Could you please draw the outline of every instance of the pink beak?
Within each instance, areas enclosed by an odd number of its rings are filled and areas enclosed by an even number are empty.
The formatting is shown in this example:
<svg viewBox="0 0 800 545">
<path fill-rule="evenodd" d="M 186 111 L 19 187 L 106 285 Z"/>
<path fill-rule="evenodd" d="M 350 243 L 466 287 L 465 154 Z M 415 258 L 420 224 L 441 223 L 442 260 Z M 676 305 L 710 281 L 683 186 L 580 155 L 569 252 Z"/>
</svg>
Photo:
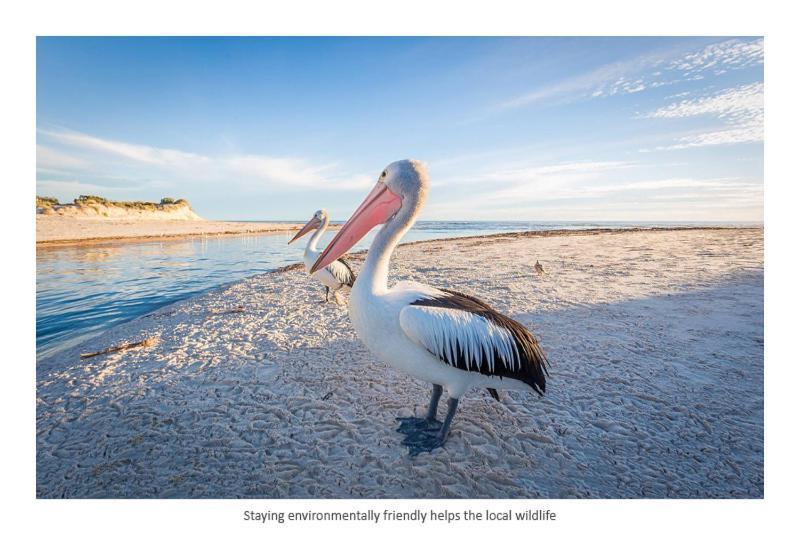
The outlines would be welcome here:
<svg viewBox="0 0 800 545">
<path fill-rule="evenodd" d="M 321 223 L 320 219 L 314 217 L 306 223 L 287 244 L 292 244 L 296 240 L 300 238 L 313 229 L 317 228 Z"/>
<path fill-rule="evenodd" d="M 310 270 L 310 275 L 327 266 L 340 257 L 356 244 L 375 226 L 384 223 L 398 211 L 402 204 L 402 198 L 391 192 L 384 183 L 378 182 L 366 198 L 320 255 Z"/>
</svg>

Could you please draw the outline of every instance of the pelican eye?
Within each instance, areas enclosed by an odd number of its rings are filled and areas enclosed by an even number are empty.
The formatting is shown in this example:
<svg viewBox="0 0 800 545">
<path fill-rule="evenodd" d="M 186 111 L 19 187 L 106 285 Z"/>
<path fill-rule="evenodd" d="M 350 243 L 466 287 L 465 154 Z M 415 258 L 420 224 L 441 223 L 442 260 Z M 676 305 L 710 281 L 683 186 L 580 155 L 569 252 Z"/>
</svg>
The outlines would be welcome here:
<svg viewBox="0 0 800 545">
<path fill-rule="evenodd" d="M 387 172 L 388 171 L 384 170 L 381 175 L 382 178 L 385 178 L 387 176 Z"/>
</svg>

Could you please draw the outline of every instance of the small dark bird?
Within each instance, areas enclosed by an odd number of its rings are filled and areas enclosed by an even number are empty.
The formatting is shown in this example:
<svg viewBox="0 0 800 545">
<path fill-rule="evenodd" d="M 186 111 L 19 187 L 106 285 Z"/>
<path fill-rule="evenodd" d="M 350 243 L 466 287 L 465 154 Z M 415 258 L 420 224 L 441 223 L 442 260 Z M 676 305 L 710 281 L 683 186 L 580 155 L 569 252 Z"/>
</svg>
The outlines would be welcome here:
<svg viewBox="0 0 800 545">
<path fill-rule="evenodd" d="M 537 274 L 542 275 L 545 273 L 543 266 L 540 264 L 538 260 L 537 260 L 534 266 L 534 270 L 535 270 Z"/>
</svg>

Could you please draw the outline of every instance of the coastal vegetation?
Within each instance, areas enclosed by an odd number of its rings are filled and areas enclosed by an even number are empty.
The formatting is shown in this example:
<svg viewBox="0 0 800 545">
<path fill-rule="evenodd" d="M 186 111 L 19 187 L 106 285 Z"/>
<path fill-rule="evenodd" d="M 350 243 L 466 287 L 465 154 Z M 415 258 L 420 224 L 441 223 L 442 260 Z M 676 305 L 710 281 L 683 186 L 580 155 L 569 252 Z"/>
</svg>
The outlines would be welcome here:
<svg viewBox="0 0 800 545">
<path fill-rule="evenodd" d="M 190 204 L 184 199 L 176 199 L 169 197 L 163 197 L 159 203 L 144 201 L 115 201 L 94 195 L 81 195 L 73 201 L 75 205 L 88 205 L 99 204 L 124 208 L 144 210 L 159 210 L 168 205 L 187 206 Z"/>
<path fill-rule="evenodd" d="M 189 206 L 188 200 L 182 199 L 175 199 L 171 197 L 163 197 L 159 203 L 144 201 L 115 201 L 96 195 L 81 195 L 73 200 L 73 204 L 79 206 L 103 205 L 144 210 L 155 210 L 162 209 L 166 205 Z M 36 204 L 37 208 L 48 207 L 63 206 L 57 198 L 48 196 L 40 196 L 36 195 Z"/>
<path fill-rule="evenodd" d="M 37 208 L 46 207 L 50 207 L 59 205 L 58 199 L 54 197 L 44 196 L 40 196 L 36 195 L 36 204 Z"/>
<path fill-rule="evenodd" d="M 159 202 L 137 201 L 117 201 L 96 195 L 79 195 L 70 203 L 60 203 L 57 198 L 46 196 L 36 196 L 36 203 L 37 213 L 44 215 L 55 215 L 77 217 L 84 217 L 117 218 L 134 216 L 140 218 L 151 217 L 165 219 L 201 219 L 192 209 L 188 201 L 181 198 L 164 197 Z"/>
</svg>

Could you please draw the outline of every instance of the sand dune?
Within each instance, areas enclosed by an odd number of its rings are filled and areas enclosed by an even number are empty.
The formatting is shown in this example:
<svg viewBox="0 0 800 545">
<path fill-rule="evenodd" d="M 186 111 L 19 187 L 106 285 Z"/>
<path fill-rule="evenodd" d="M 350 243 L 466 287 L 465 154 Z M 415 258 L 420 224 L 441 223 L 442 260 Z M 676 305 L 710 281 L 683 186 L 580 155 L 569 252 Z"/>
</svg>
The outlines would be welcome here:
<svg viewBox="0 0 800 545">
<path fill-rule="evenodd" d="M 298 268 L 257 276 L 159 310 L 38 364 L 37 385 L 37 497 L 514 497 L 763 497 L 763 230 L 733 229 L 611 233 L 569 236 L 513 237 L 424 242 L 399 248 L 393 263 L 393 280 L 412 279 L 474 293 L 528 326 L 539 337 L 553 364 L 546 397 L 502 392 L 499 404 L 479 390 L 465 395 L 446 447 L 411 459 L 401 443 L 394 418 L 423 412 L 430 388 L 375 360 L 355 337 L 344 307 L 321 303 L 323 290 Z M 78 354 L 149 337 L 158 339 L 157 345 L 83 359 Z M 547 273 L 540 276 L 532 268 L 537 258 Z"/>
</svg>

